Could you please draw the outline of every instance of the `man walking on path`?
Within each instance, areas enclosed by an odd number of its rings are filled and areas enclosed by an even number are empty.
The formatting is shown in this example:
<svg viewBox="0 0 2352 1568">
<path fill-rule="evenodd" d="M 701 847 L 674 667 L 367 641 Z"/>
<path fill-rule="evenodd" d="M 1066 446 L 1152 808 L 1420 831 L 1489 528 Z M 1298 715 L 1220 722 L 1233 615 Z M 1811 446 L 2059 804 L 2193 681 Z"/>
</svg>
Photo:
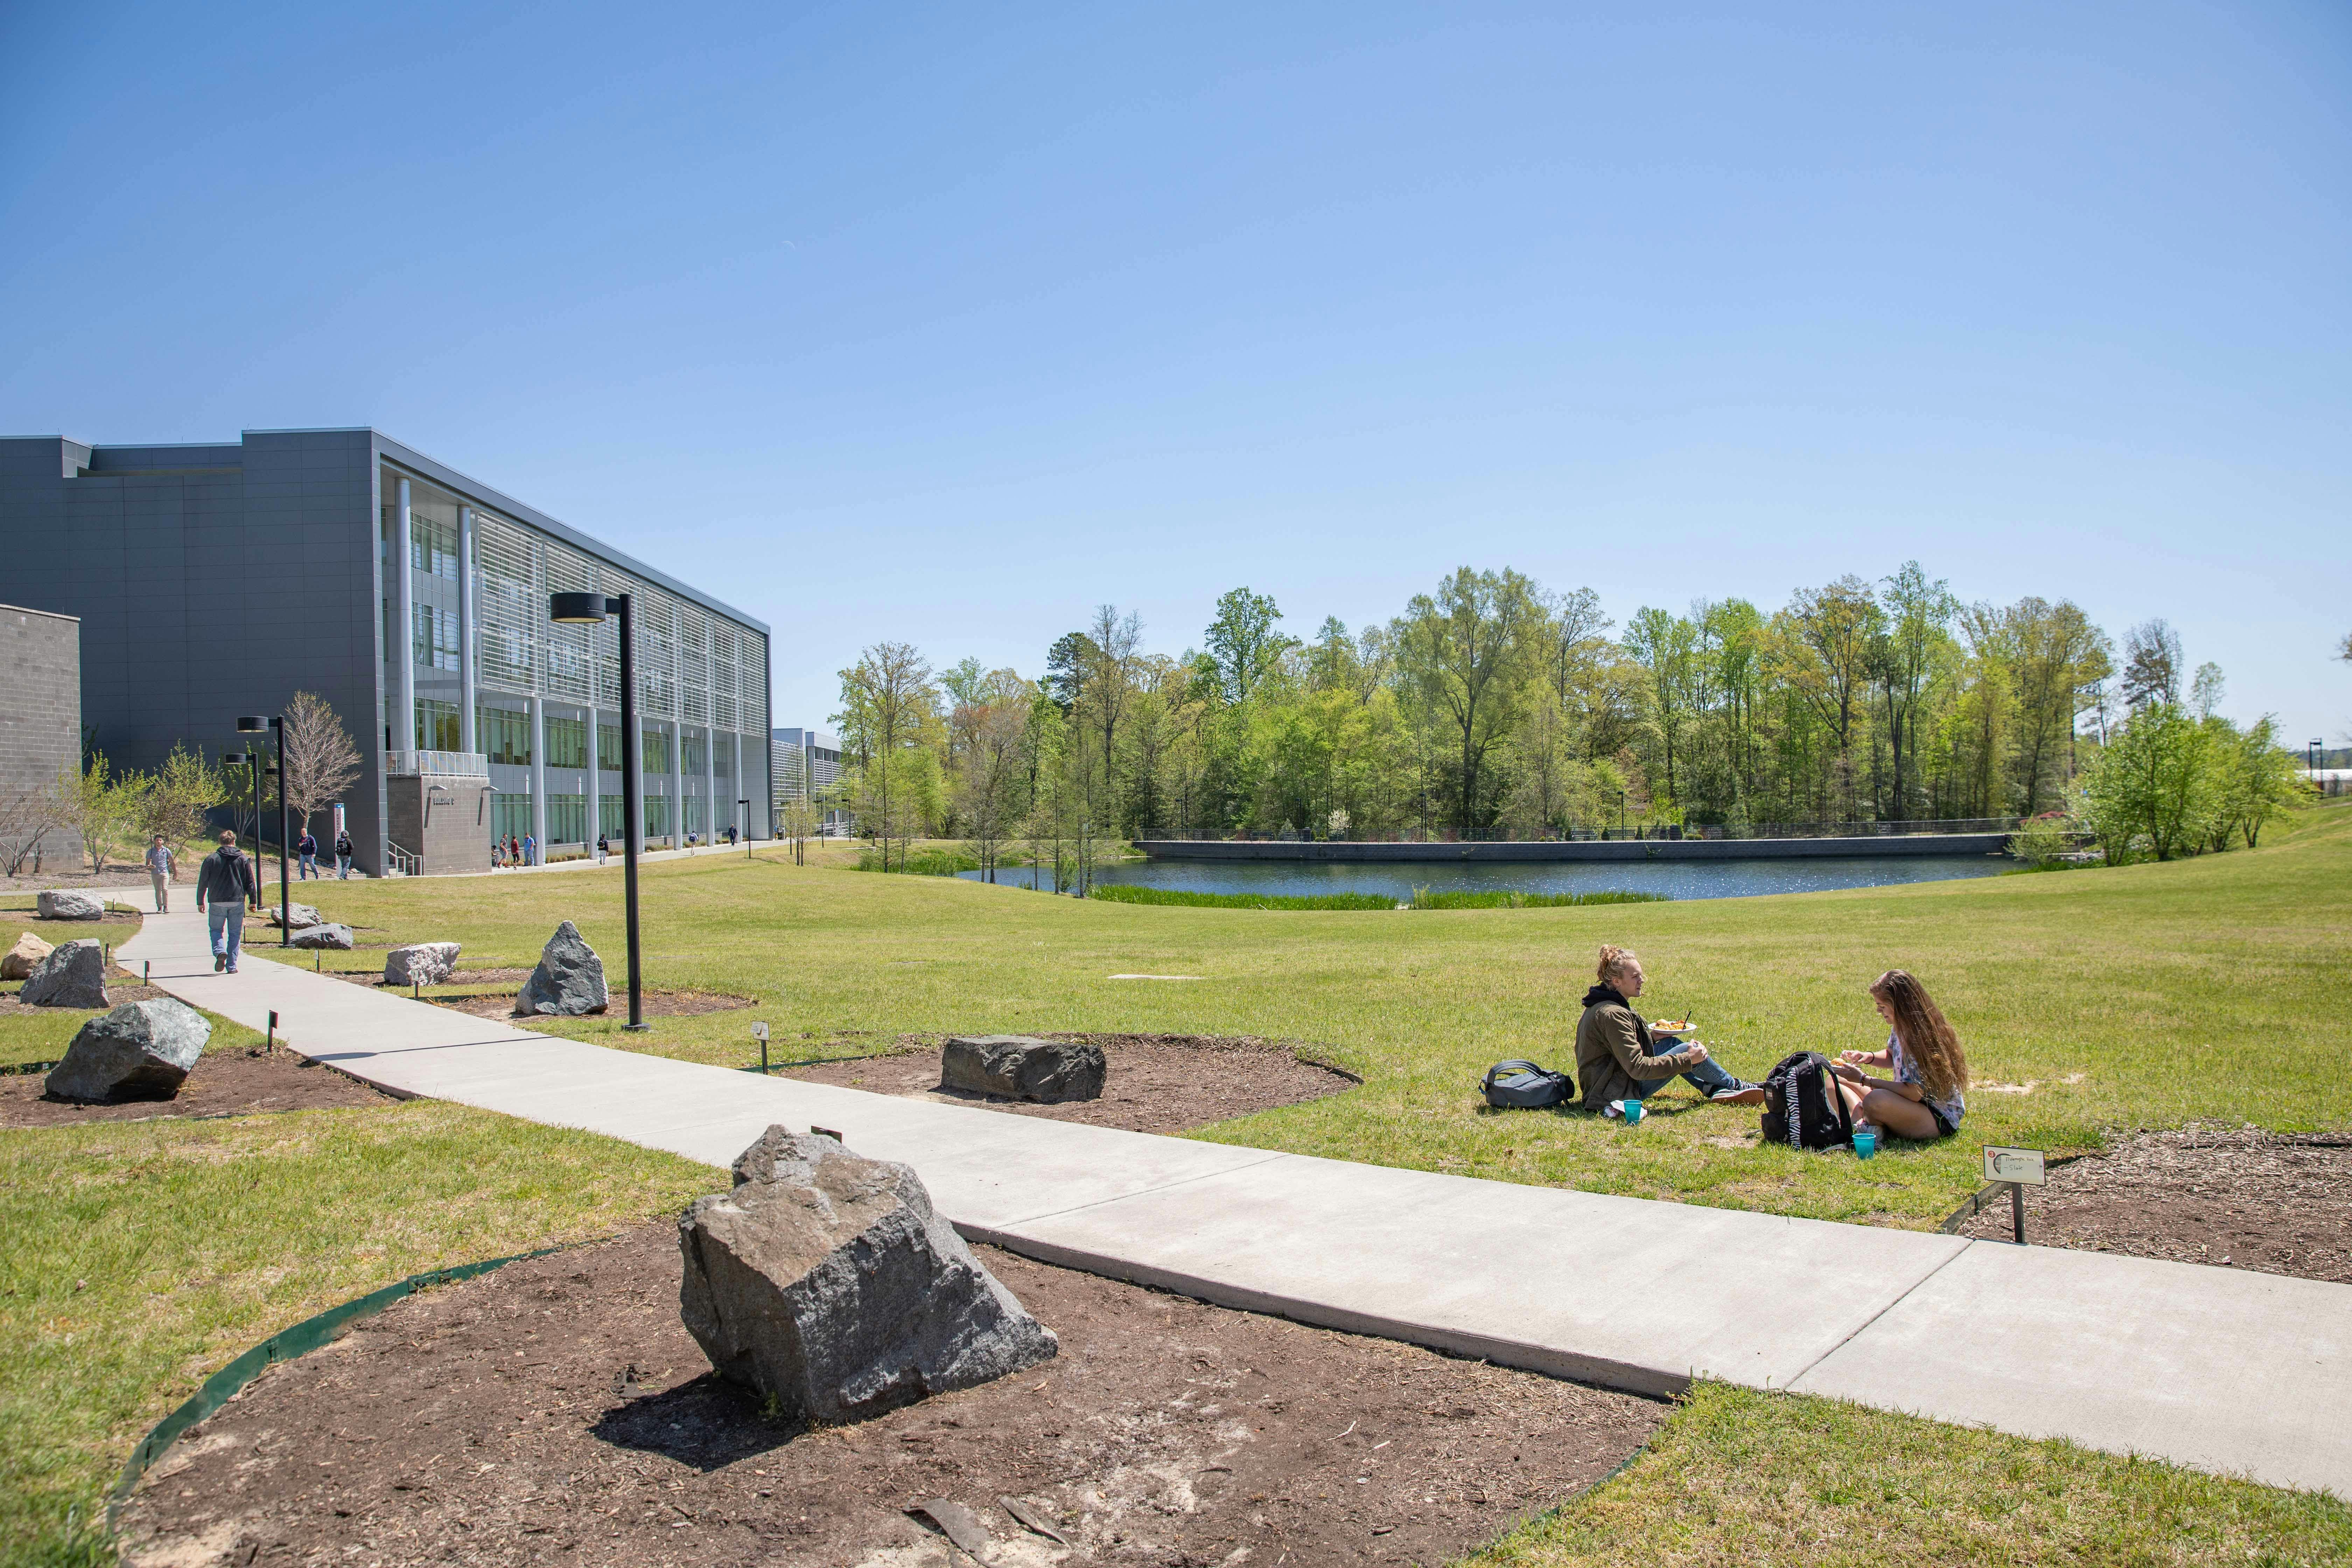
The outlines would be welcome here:
<svg viewBox="0 0 2352 1568">
<path fill-rule="evenodd" d="M 319 847 L 315 838 L 306 826 L 298 840 L 296 847 L 299 860 L 299 879 L 317 879 L 320 875 L 317 865 Z"/>
<path fill-rule="evenodd" d="M 197 881 L 196 908 L 206 915 L 215 972 L 236 973 L 245 905 L 258 899 L 257 877 L 252 861 L 242 855 L 233 833 L 225 831 L 220 835 L 220 849 L 202 862 Z"/>
<path fill-rule="evenodd" d="M 168 886 L 175 878 L 175 859 L 162 834 L 154 835 L 145 858 L 146 867 L 150 870 L 157 913 L 168 913 Z"/>
<path fill-rule="evenodd" d="M 338 866 L 338 879 L 349 879 L 354 848 L 352 841 L 347 830 L 339 830 L 334 844 L 334 853 Z"/>
<path fill-rule="evenodd" d="M 522 865 L 527 866 L 536 866 L 538 862 L 538 850 L 537 842 L 533 835 L 526 834 L 522 842 Z"/>
</svg>

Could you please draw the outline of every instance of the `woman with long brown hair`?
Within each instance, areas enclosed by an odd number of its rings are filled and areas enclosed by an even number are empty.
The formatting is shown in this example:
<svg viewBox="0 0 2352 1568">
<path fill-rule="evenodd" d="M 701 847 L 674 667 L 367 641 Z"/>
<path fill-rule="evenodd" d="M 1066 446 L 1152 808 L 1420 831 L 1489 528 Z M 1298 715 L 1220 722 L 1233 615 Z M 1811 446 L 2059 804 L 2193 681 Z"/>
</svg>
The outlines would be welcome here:
<svg viewBox="0 0 2352 1568">
<path fill-rule="evenodd" d="M 1965 1056 L 1951 1026 L 1915 976 L 1900 969 L 1885 972 L 1868 988 L 1880 1014 L 1891 1025 L 1887 1047 L 1876 1052 L 1844 1051 L 1832 1068 L 1853 1116 L 1902 1137 L 1927 1141 L 1954 1134 L 1963 1116 L 1969 1075 Z M 1871 1067 L 1893 1068 L 1893 1079 L 1871 1079 L 1861 1070 Z"/>
</svg>

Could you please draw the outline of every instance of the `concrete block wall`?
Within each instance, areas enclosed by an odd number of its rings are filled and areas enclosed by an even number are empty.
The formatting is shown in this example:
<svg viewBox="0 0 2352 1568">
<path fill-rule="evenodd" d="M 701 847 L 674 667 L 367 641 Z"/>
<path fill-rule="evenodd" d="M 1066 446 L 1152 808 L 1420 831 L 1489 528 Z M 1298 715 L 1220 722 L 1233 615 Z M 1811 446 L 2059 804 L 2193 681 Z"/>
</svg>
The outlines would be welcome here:
<svg viewBox="0 0 2352 1568">
<path fill-rule="evenodd" d="M 17 799 L 48 788 L 62 773 L 79 766 L 81 723 L 79 623 L 72 617 L 0 604 L 0 669 L 8 673 L 0 685 L 0 812 L 12 814 Z M 68 829 L 54 829 L 40 838 L 37 847 L 42 867 L 77 867 L 82 851 L 79 837 Z M 31 835 L 10 831 L 9 821 L 0 816 L 0 849 L 13 858 L 18 842 Z"/>
</svg>

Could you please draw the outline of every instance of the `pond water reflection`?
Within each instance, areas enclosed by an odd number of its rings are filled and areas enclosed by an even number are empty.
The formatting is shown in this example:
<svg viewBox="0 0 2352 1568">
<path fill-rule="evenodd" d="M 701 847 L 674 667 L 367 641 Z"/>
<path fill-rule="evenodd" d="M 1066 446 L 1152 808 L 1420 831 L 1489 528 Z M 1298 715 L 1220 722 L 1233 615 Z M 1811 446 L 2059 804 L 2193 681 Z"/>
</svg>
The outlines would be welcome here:
<svg viewBox="0 0 2352 1568">
<path fill-rule="evenodd" d="M 1664 893 L 1676 900 L 1727 898 L 1822 890 L 1996 875 L 2015 864 L 2003 854 L 1929 857 L 1889 856 L 1844 858 L 1520 864 L 1154 861 L 1098 866 L 1096 880 L 1203 892 L 1295 895 L 1369 892 L 1409 901 L 1415 889 L 1561 892 L 1622 889 Z M 1041 873 L 1031 868 L 1000 868 L 995 879 L 1001 884 L 1034 888 Z M 979 872 L 965 872 L 965 879 L 982 879 Z"/>
</svg>

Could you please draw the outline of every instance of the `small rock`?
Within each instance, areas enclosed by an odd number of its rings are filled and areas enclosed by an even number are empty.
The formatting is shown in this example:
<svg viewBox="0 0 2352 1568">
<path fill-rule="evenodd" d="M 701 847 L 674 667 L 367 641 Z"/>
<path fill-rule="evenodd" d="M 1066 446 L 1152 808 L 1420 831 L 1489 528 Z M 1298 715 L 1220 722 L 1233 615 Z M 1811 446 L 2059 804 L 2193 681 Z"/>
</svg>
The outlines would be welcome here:
<svg viewBox="0 0 2352 1568">
<path fill-rule="evenodd" d="M 950 1225 L 937 1215 L 919 1176 L 907 1165 L 851 1155 L 833 1138 L 793 1133 L 773 1126 L 735 1162 L 733 1190 L 697 1200 L 681 1217 L 681 1317 L 720 1375 L 772 1397 L 785 1419 L 835 1422 L 864 1417 L 928 1395 L 982 1384 L 1055 1356 L 1059 1343 L 978 1261 Z"/>
<path fill-rule="evenodd" d="M 19 1001 L 25 1005 L 89 1009 L 110 1005 L 104 988 L 105 945 L 98 939 L 81 939 L 59 945 L 37 963 L 19 992 Z"/>
<path fill-rule="evenodd" d="M 541 960 L 519 993 L 514 1011 L 517 1016 L 580 1016 L 604 1012 L 610 998 L 600 958 L 581 935 L 573 922 L 568 920 L 562 921 L 543 949 Z"/>
<path fill-rule="evenodd" d="M 1108 1068 L 1100 1046 L 1016 1036 L 951 1037 L 942 1050 L 942 1088 L 1043 1102 L 1092 1100 L 1101 1095 Z"/>
<path fill-rule="evenodd" d="M 321 925 L 327 923 L 315 907 L 295 900 L 285 912 L 289 928 L 296 930 Z M 274 926 L 280 923 L 280 910 L 274 903 L 268 906 L 266 919 L 268 923 Z"/>
<path fill-rule="evenodd" d="M 44 891 L 37 895 L 37 917 L 45 920 L 73 921 L 97 921 L 104 918 L 105 901 L 100 898 L 71 891 Z"/>
<path fill-rule="evenodd" d="M 127 1099 L 167 1099 L 173 1096 L 200 1057 L 210 1035 L 210 1024 L 194 1009 L 170 997 L 127 1003 L 85 1023 L 71 1041 L 63 1059 L 46 1076 L 46 1092 L 59 1099 L 96 1102 Z"/>
<path fill-rule="evenodd" d="M 26 931 L 5 954 L 0 954 L 0 980 L 22 981 L 27 978 L 40 961 L 54 951 L 53 946 L 34 933 Z"/>
<path fill-rule="evenodd" d="M 353 931 L 348 925 L 323 923 L 293 931 L 289 938 L 290 946 L 300 949 L 352 950 L 354 944 Z"/>
<path fill-rule="evenodd" d="M 397 985 L 420 985 L 444 983 L 451 977 L 461 944 L 454 942 L 425 942 L 394 949 L 387 952 L 383 981 Z"/>
</svg>

